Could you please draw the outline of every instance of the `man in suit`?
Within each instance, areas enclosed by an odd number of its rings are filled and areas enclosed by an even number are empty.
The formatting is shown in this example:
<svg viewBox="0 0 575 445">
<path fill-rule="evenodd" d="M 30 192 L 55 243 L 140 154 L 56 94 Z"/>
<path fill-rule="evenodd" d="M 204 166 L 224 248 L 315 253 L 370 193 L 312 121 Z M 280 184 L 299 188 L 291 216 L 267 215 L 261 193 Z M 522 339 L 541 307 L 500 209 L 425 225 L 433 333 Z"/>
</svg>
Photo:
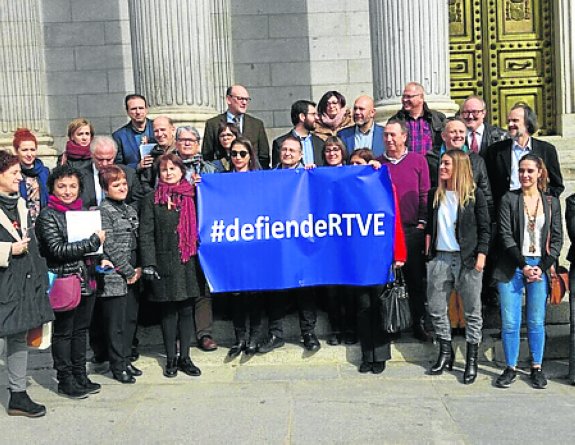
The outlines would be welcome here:
<svg viewBox="0 0 575 445">
<path fill-rule="evenodd" d="M 299 100 L 292 104 L 291 111 L 291 121 L 294 126 L 291 131 L 275 139 L 272 145 L 272 167 L 275 168 L 280 162 L 280 149 L 284 141 L 291 136 L 300 142 L 302 153 L 302 163 L 305 165 L 315 164 L 316 165 L 323 165 L 322 156 L 324 141 L 313 133 L 316 126 L 317 115 L 316 104 L 313 102 L 305 100 Z"/>
<path fill-rule="evenodd" d="M 467 128 L 467 145 L 472 152 L 484 154 L 488 146 L 496 142 L 510 138 L 508 133 L 501 128 L 488 124 L 485 120 L 487 113 L 485 101 L 481 97 L 474 95 L 470 95 L 462 104 L 460 110 L 461 117 Z"/>
<path fill-rule="evenodd" d="M 341 130 L 337 134 L 342 140 L 346 146 L 348 155 L 351 155 L 355 149 L 364 148 L 368 148 L 373 151 L 375 158 L 384 154 L 383 128 L 374 122 L 375 112 L 374 99 L 368 96 L 360 96 L 355 100 L 353 110 L 353 117 L 355 125 Z"/>
<path fill-rule="evenodd" d="M 250 140 L 257 154 L 258 159 L 262 168 L 269 169 L 270 159 L 268 139 L 262 121 L 246 113 L 249 103 L 251 99 L 246 88 L 240 85 L 233 85 L 226 90 L 226 100 L 228 107 L 227 111 L 210 119 L 206 123 L 202 148 L 202 152 L 203 158 L 207 161 L 219 160 L 226 157 L 224 153 L 217 152 L 217 131 L 218 127 L 221 122 L 229 122 L 235 124 L 240 134 Z"/>
<path fill-rule="evenodd" d="M 148 143 L 155 143 L 152 126 L 152 121 L 147 118 L 148 110 L 147 100 L 144 96 L 137 94 L 130 94 L 125 97 L 125 107 L 130 120 L 127 124 L 116 130 L 112 135 L 118 147 L 115 163 L 127 165 L 136 170 L 141 160 L 139 146 Z"/>
<path fill-rule="evenodd" d="M 524 154 L 531 153 L 541 158 L 545 163 L 548 173 L 549 180 L 547 193 L 558 198 L 564 189 L 564 187 L 557 152 L 554 146 L 547 142 L 536 139 L 531 136 L 537 131 L 538 126 L 536 113 L 526 103 L 518 103 L 512 107 L 508 115 L 508 131 L 511 139 L 501 141 L 492 145 L 485 151 L 484 156 L 496 211 L 498 211 L 501 199 L 508 190 L 516 190 L 520 188 L 518 169 L 519 161 Z"/>
</svg>

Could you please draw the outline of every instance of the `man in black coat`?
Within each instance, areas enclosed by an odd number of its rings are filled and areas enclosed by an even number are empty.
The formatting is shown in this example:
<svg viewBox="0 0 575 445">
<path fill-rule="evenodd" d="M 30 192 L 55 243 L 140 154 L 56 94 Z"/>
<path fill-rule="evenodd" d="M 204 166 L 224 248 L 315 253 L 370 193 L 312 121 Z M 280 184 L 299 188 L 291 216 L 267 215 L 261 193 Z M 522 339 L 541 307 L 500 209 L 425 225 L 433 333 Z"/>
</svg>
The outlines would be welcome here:
<svg viewBox="0 0 575 445">
<path fill-rule="evenodd" d="M 305 100 L 299 100 L 292 104 L 290 115 L 292 123 L 294 126 L 291 131 L 275 139 L 272 145 L 272 167 L 274 168 L 280 163 L 280 151 L 283 141 L 290 136 L 294 137 L 300 141 L 303 156 L 302 161 L 304 165 L 314 164 L 319 166 L 323 165 L 322 153 L 324 145 L 324 141 L 313 133 L 316 125 L 317 116 L 316 103 Z"/>
<path fill-rule="evenodd" d="M 530 153 L 540 157 L 546 165 L 549 180 L 547 193 L 558 198 L 564 189 L 564 187 L 557 152 L 554 146 L 549 143 L 531 137 L 537 130 L 537 115 L 527 104 L 519 103 L 512 107 L 508 116 L 508 132 L 512 139 L 501 141 L 492 145 L 484 152 L 484 156 L 496 211 L 498 211 L 500 201 L 504 194 L 510 190 L 516 190 L 520 188 L 518 169 L 519 161 L 525 154 Z"/>
<path fill-rule="evenodd" d="M 474 153 L 484 154 L 488 147 L 495 143 L 509 138 L 509 134 L 501 128 L 488 124 L 485 120 L 487 114 L 486 103 L 481 97 L 474 95 L 470 95 L 462 104 L 460 110 L 460 115 L 468 130 L 467 139 L 467 145 Z"/>
</svg>

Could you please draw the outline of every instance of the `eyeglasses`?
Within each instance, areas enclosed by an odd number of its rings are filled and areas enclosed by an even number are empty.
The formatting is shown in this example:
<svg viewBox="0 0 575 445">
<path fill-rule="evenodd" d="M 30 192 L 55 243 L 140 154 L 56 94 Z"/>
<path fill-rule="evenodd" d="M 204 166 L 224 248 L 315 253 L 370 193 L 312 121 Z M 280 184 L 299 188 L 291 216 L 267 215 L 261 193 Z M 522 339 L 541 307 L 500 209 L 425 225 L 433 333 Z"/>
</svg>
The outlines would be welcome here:
<svg viewBox="0 0 575 445">
<path fill-rule="evenodd" d="M 326 154 L 331 153 L 341 152 L 340 151 L 342 150 L 338 147 L 333 147 L 335 148 L 325 148 L 324 151 Z"/>
<path fill-rule="evenodd" d="M 416 94 L 403 94 L 402 97 L 404 99 L 412 99 L 414 98 L 423 95 L 420 93 Z"/>
<path fill-rule="evenodd" d="M 237 100 L 237 101 L 241 101 L 250 102 L 252 99 L 249 97 L 245 97 L 233 95 L 229 95 L 229 97 L 231 97 Z"/>
<path fill-rule="evenodd" d="M 195 144 L 199 142 L 200 141 L 196 139 L 186 138 L 181 138 L 176 141 L 183 143 L 184 144 Z"/>
<path fill-rule="evenodd" d="M 464 117 L 471 117 L 469 116 L 477 117 L 483 113 L 484 113 L 485 110 L 465 110 L 461 112 L 461 115 Z"/>
<path fill-rule="evenodd" d="M 242 159 L 246 157 L 248 155 L 248 151 L 242 150 L 241 151 L 231 150 L 231 157 L 234 158 L 241 157 Z"/>
</svg>

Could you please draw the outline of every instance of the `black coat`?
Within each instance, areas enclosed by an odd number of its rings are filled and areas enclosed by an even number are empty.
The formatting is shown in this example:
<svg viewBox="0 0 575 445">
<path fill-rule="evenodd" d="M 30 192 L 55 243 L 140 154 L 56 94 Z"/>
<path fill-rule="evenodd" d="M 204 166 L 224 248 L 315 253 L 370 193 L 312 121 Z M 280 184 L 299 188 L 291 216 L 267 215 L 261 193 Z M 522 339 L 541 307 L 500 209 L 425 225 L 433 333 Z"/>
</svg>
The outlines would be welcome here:
<svg viewBox="0 0 575 445">
<path fill-rule="evenodd" d="M 494 273 L 494 279 L 503 282 L 510 282 L 517 268 L 523 268 L 526 264 L 525 259 L 521 251 L 523 243 L 525 216 L 523 195 L 521 190 L 507 192 L 501 200 L 498 224 L 499 234 L 499 254 Z M 545 217 L 545 221 L 541 233 L 540 243 L 542 252 L 539 267 L 548 275 L 548 283 L 552 283 L 549 273 L 549 269 L 555 262 L 560 254 L 563 242 L 561 210 L 559 200 L 554 197 L 549 197 L 541 193 L 541 199 Z M 546 248 L 548 235 L 549 237 L 549 253 Z"/>
<path fill-rule="evenodd" d="M 324 141 L 316 135 L 312 133 L 312 143 L 313 147 L 314 163 L 319 166 L 324 165 L 322 155 L 323 150 L 324 146 Z M 272 144 L 272 168 L 275 168 L 280 162 L 280 151 L 282 142 L 288 137 L 293 135 L 292 131 L 279 137 L 274 140 Z M 303 146 L 302 151 L 303 153 Z"/>
<path fill-rule="evenodd" d="M 508 139 L 510 138 L 509 134 L 503 129 L 499 127 L 484 123 L 484 130 L 479 153 L 481 156 L 485 153 L 488 147 L 497 142 Z"/>
<path fill-rule="evenodd" d="M 432 148 L 439 149 L 443 143 L 441 135 L 443 124 L 446 118 L 444 114 L 435 110 L 431 110 L 424 102 L 423 113 L 423 118 L 430 126 L 432 133 Z M 407 121 L 412 119 L 409 113 L 405 110 L 401 109 L 389 119 L 397 119 Z"/>
<path fill-rule="evenodd" d="M 566 206 L 565 213 L 566 225 L 568 233 L 569 238 L 571 243 L 566 259 L 573 263 L 575 260 L 575 194 L 571 194 L 566 200 Z"/>
<path fill-rule="evenodd" d="M 460 248 L 461 259 L 464 266 L 469 269 L 474 268 L 478 254 L 481 253 L 487 255 L 488 251 L 490 236 L 490 219 L 488 211 L 487 203 L 480 188 L 475 190 L 475 202 L 470 202 L 462 209 L 458 207 L 455 235 Z M 438 208 L 433 207 L 434 196 L 437 188 L 432 188 L 429 192 L 427 201 L 428 205 L 428 218 L 426 228 L 426 235 L 431 235 L 431 240 L 428 258 L 432 258 L 436 255 L 437 233 L 438 228 L 437 224 Z"/>
<path fill-rule="evenodd" d="M 512 147 L 513 141 L 510 139 L 498 142 L 490 146 L 483 155 L 486 165 L 496 212 L 502 198 L 509 190 L 510 184 L 512 153 Z M 557 152 L 554 146 L 546 142 L 532 138 L 532 148 L 531 153 L 541 158 L 544 162 L 548 172 L 549 180 L 548 193 L 552 196 L 559 197 L 564 189 L 563 181 L 560 167 Z"/>
<path fill-rule="evenodd" d="M 142 267 L 155 266 L 160 276 L 160 280 L 154 279 L 152 283 L 153 292 L 149 299 L 158 302 L 180 301 L 190 298 L 194 298 L 200 295 L 199 283 L 201 270 L 198 263 L 197 256 L 193 256 L 187 263 L 182 263 L 178 246 L 178 239 L 177 227 L 179 220 L 179 212 L 174 209 L 168 210 L 167 205 L 154 205 L 154 192 L 149 192 L 142 201 L 140 219 L 140 252 Z"/>
<path fill-rule="evenodd" d="M 27 254 L 16 256 L 12 256 L 10 252 L 12 243 L 22 240 L 20 235 L 0 206 L 0 338 L 19 333 L 38 327 L 54 318 L 46 292 L 47 288 L 47 270 L 44 260 L 40 257 L 35 236 L 31 234 Z M 31 223 L 24 199 L 19 199 L 18 206 L 19 222 L 26 221 L 22 226 L 30 227 Z"/>
</svg>

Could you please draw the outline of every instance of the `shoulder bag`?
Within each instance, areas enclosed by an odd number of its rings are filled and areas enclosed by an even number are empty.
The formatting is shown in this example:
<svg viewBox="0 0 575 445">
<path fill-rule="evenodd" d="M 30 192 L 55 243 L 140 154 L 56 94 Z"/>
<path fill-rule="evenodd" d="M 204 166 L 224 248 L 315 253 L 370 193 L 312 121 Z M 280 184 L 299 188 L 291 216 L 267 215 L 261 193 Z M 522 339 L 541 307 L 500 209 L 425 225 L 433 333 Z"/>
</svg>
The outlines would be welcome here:
<svg viewBox="0 0 575 445">
<path fill-rule="evenodd" d="M 398 268 L 395 272 L 395 280 L 387 284 L 379 296 L 380 304 L 380 309 L 382 328 L 386 333 L 396 333 L 410 328 L 412 324 L 411 314 L 409 304 L 409 299 L 403 276 L 402 269 Z"/>
</svg>

